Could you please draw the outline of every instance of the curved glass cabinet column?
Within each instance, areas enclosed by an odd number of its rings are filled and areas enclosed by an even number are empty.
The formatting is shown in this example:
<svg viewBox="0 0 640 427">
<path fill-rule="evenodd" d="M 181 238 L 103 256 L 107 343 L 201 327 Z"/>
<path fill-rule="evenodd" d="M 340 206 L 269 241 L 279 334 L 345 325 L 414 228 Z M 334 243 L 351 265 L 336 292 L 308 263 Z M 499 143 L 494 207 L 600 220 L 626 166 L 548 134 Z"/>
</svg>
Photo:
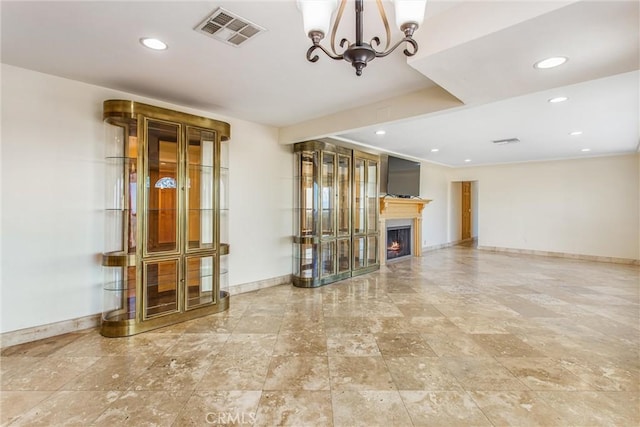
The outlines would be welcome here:
<svg viewBox="0 0 640 427">
<path fill-rule="evenodd" d="M 222 142 L 229 139 L 230 127 L 227 123 L 130 101 L 110 100 L 104 102 L 103 118 L 105 122 L 107 141 L 106 175 L 107 195 L 105 252 L 102 257 L 105 273 L 104 298 L 101 333 L 108 337 L 127 336 L 224 310 L 229 306 L 225 260 L 229 245 L 221 242 L 224 227 L 221 212 L 229 206 L 226 198 L 228 169 L 223 161 Z"/>
<path fill-rule="evenodd" d="M 353 157 L 354 166 L 353 171 L 353 235 L 352 239 L 353 247 L 353 276 L 370 272 L 379 269 L 378 243 L 379 237 L 378 222 L 378 202 L 379 160 L 378 156 L 354 150 Z"/>
<path fill-rule="evenodd" d="M 377 250 L 377 174 L 366 168 L 377 167 L 377 157 L 364 153 L 356 155 L 357 152 L 322 141 L 307 141 L 294 145 L 295 161 L 295 176 L 298 186 L 294 194 L 295 220 L 293 284 L 299 287 L 316 287 L 350 277 L 355 274 L 356 268 L 359 274 L 378 268 L 377 255 L 371 260 L 366 259 L 360 268 L 352 261 L 356 259 L 355 246 L 356 238 L 362 238 L 362 248 L 367 254 L 369 246 Z M 360 190 L 354 175 L 359 172 L 353 167 L 356 161 L 363 161 L 363 173 L 362 200 L 367 200 L 362 209 L 362 221 L 356 213 L 360 205 L 360 197 L 355 193 L 352 201 L 352 192 Z M 364 227 L 362 231 L 357 228 L 361 222 Z M 368 219 L 373 214 L 375 221 Z M 373 198 L 370 204 L 368 198 Z"/>
</svg>

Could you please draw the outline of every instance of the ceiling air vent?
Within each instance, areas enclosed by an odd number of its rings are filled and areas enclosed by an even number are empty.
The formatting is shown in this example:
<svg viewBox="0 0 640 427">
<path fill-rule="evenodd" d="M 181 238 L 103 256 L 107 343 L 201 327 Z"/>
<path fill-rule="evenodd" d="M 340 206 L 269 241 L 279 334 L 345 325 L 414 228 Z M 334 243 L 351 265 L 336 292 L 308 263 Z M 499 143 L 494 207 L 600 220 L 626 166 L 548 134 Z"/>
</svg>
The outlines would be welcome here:
<svg viewBox="0 0 640 427">
<path fill-rule="evenodd" d="M 520 142 L 521 141 L 517 138 L 507 138 L 509 139 L 493 140 L 492 143 L 498 145 L 502 145 L 516 143 Z"/>
<path fill-rule="evenodd" d="M 200 23 L 194 30 L 208 36 L 219 40 L 230 45 L 237 47 L 266 30 L 265 28 L 259 26 L 244 18 L 242 18 L 231 12 L 223 8 L 218 8 L 209 16 Z"/>
</svg>

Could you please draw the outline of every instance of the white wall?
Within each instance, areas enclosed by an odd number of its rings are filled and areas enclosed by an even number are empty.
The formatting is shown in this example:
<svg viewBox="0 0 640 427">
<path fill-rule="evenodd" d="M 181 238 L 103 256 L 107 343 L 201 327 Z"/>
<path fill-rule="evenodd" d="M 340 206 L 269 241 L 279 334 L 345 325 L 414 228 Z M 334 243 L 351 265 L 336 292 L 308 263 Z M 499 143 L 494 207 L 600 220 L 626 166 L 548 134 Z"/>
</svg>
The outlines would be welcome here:
<svg viewBox="0 0 640 427">
<path fill-rule="evenodd" d="M 631 259 L 640 259 L 639 226 L 638 222 L 639 210 L 638 155 L 629 155 L 558 161 L 523 163 L 509 165 L 454 169 L 451 176 L 453 180 L 478 180 L 479 246 L 523 249 Z"/>
<path fill-rule="evenodd" d="M 231 124 L 230 161 L 230 286 L 291 274 L 292 160 L 291 148 L 277 145 L 277 129 L 230 118 L 22 69 L 2 64 L 2 153 L 1 302 L 0 333 L 77 318 L 99 313 L 102 308 L 102 269 L 99 261 L 104 239 L 103 215 L 104 203 L 104 128 L 102 122 L 102 102 L 106 99 L 130 99 L 227 121 Z"/>
<path fill-rule="evenodd" d="M 428 247 L 438 245 L 449 242 L 450 218 L 450 202 L 449 198 L 450 192 L 449 188 L 450 184 L 449 174 L 450 168 L 429 163 L 421 162 L 421 171 L 420 196 L 425 199 L 432 199 L 431 203 L 427 204 L 423 211 L 422 232 L 422 247 Z"/>
<path fill-rule="evenodd" d="M 478 213 L 479 209 L 478 208 L 479 205 L 478 200 L 478 182 L 472 180 L 471 185 L 471 238 L 478 238 L 478 217 L 479 219 Z"/>
</svg>

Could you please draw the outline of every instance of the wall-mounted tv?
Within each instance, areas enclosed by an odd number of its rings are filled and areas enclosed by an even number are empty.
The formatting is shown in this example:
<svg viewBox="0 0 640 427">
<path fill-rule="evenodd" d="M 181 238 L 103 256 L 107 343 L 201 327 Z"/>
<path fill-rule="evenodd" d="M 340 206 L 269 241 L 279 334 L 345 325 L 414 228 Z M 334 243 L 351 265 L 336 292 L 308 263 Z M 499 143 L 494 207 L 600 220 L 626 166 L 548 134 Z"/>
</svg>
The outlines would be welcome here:
<svg viewBox="0 0 640 427">
<path fill-rule="evenodd" d="M 420 197 L 420 163 L 415 161 L 408 160 L 391 156 L 388 156 L 387 171 L 387 183 L 386 194 L 408 198 L 413 197 Z"/>
</svg>

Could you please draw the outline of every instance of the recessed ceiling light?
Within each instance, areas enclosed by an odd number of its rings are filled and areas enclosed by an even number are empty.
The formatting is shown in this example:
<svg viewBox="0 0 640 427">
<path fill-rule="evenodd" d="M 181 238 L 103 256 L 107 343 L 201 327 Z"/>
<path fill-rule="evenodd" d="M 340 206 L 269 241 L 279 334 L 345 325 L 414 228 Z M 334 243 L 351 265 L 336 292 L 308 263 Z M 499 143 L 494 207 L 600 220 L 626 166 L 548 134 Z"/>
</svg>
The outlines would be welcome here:
<svg viewBox="0 0 640 427">
<path fill-rule="evenodd" d="M 145 46 L 146 47 L 155 50 L 166 50 L 168 46 L 167 45 L 167 44 L 158 39 L 152 38 L 141 38 L 139 42 Z"/>
<path fill-rule="evenodd" d="M 574 131 L 569 133 L 570 136 L 577 136 L 582 135 L 583 132 L 581 131 Z"/>
<path fill-rule="evenodd" d="M 534 64 L 534 68 L 541 69 L 546 69 L 556 67 L 563 64 L 569 59 L 565 57 L 551 57 L 543 60 L 539 61 Z"/>
<path fill-rule="evenodd" d="M 465 159 L 464 162 L 469 163 L 467 162 L 471 162 L 471 159 Z"/>
<path fill-rule="evenodd" d="M 568 97 L 561 96 L 559 97 L 555 97 L 548 100 L 549 103 L 558 103 L 563 102 L 568 100 Z"/>
<path fill-rule="evenodd" d="M 429 151 L 433 152 L 434 152 L 434 153 L 439 151 L 439 149 L 438 148 L 434 148 Z"/>
<path fill-rule="evenodd" d="M 585 148 L 581 149 L 581 152 L 589 152 L 592 150 L 589 148 Z"/>
<path fill-rule="evenodd" d="M 386 133 L 386 131 L 384 130 L 378 130 L 374 133 L 377 135 L 385 135 Z"/>
</svg>

